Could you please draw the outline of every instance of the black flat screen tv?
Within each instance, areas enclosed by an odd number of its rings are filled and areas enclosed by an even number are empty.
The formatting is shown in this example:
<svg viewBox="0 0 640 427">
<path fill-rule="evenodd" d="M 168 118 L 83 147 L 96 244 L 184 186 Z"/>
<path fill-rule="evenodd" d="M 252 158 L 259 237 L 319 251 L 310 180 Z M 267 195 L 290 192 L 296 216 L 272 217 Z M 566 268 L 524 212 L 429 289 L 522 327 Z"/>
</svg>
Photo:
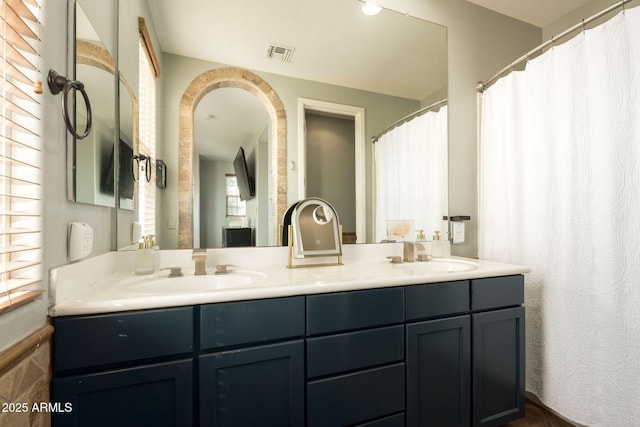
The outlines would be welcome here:
<svg viewBox="0 0 640 427">
<path fill-rule="evenodd" d="M 119 147 L 119 192 L 121 198 L 129 199 L 133 199 L 134 193 L 134 184 L 132 168 L 133 148 L 120 138 Z M 113 182 L 114 164 L 113 150 L 112 150 L 107 164 L 103 171 L 100 184 L 100 192 L 108 194 L 113 194 L 114 180 Z"/>
<path fill-rule="evenodd" d="M 246 160 L 244 149 L 240 147 L 236 156 L 233 162 L 234 169 L 240 194 L 240 198 L 244 201 L 255 197 L 255 193 L 254 178 L 250 175 Z"/>
</svg>

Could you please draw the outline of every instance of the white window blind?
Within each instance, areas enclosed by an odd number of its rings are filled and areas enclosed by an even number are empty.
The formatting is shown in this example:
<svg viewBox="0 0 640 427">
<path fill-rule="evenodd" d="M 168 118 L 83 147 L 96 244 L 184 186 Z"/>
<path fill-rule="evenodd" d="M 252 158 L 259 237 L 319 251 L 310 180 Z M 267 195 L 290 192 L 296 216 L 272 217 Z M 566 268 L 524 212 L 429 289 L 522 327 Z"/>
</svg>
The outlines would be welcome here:
<svg viewBox="0 0 640 427">
<path fill-rule="evenodd" d="M 138 185 L 138 220 L 142 226 L 143 235 L 156 234 L 155 218 L 156 214 L 156 193 L 155 172 L 156 150 L 156 72 L 151 60 L 152 55 L 148 48 L 150 41 L 147 40 L 149 34 L 141 29 L 139 52 L 139 97 L 139 140 L 138 153 L 151 157 L 150 170 L 151 181 L 147 182 L 144 171 L 140 171 Z"/>
<path fill-rule="evenodd" d="M 41 193 L 41 125 L 40 121 L 41 109 L 34 93 L 41 93 L 41 85 L 38 80 L 40 8 L 37 0 L 2 0 L 0 10 L 0 48 L 1 52 L 0 69 L 1 100 L 0 195 L 1 232 L 0 301 L 0 314 L 31 301 L 43 292 L 41 280 L 41 214 L 42 210 Z"/>
<path fill-rule="evenodd" d="M 242 201 L 240 197 L 240 191 L 237 183 L 237 179 L 235 175 L 231 174 L 225 174 L 226 190 L 226 201 L 227 211 L 226 213 L 227 217 L 238 216 L 246 216 L 246 201 Z"/>
</svg>

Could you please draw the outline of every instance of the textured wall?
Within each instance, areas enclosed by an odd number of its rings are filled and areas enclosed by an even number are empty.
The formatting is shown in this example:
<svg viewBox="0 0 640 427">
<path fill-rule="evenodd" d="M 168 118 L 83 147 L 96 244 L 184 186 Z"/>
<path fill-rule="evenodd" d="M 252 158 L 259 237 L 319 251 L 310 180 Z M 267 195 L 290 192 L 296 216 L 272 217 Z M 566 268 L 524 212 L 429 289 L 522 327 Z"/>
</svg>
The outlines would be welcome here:
<svg viewBox="0 0 640 427">
<path fill-rule="evenodd" d="M 53 328 L 47 325 L 34 334 L 0 354 L 0 427 L 45 427 L 51 424 L 50 412 L 46 411 L 33 410 L 34 403 L 39 408 L 40 403 L 48 403 L 51 377 L 50 358 L 51 349 L 50 338 Z"/>
</svg>

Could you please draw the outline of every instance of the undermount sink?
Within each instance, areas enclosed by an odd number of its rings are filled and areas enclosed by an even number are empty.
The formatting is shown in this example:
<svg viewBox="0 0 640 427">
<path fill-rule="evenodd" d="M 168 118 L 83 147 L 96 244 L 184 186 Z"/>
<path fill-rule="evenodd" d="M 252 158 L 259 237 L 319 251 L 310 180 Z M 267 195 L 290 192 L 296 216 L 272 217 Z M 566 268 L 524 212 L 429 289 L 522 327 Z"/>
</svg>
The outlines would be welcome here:
<svg viewBox="0 0 640 427">
<path fill-rule="evenodd" d="M 126 279 L 113 286 L 120 290 L 137 293 L 154 294 L 204 293 L 213 291 L 228 290 L 259 286 L 264 283 L 266 275 L 262 273 L 251 271 L 236 270 L 228 274 L 220 275 L 213 274 L 201 275 L 200 276 L 186 274 L 180 277 L 169 278 L 165 276 L 138 277 Z"/>
<path fill-rule="evenodd" d="M 474 270 L 478 268 L 479 266 L 477 262 L 452 258 L 432 258 L 431 260 L 424 262 L 403 263 L 399 264 L 393 264 L 393 267 L 399 269 L 416 272 L 418 273 L 423 272 L 427 273 L 430 272 L 457 272 Z"/>
</svg>

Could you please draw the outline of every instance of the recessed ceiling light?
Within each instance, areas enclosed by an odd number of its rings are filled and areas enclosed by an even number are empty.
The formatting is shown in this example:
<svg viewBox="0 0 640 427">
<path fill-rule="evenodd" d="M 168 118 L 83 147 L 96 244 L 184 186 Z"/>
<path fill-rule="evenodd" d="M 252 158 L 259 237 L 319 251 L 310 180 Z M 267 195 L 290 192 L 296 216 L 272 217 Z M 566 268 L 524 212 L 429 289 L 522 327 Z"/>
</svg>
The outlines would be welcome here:
<svg viewBox="0 0 640 427">
<path fill-rule="evenodd" d="M 363 13 L 370 16 L 378 14 L 382 9 L 383 8 L 374 3 L 368 2 L 364 2 L 362 9 Z"/>
</svg>

